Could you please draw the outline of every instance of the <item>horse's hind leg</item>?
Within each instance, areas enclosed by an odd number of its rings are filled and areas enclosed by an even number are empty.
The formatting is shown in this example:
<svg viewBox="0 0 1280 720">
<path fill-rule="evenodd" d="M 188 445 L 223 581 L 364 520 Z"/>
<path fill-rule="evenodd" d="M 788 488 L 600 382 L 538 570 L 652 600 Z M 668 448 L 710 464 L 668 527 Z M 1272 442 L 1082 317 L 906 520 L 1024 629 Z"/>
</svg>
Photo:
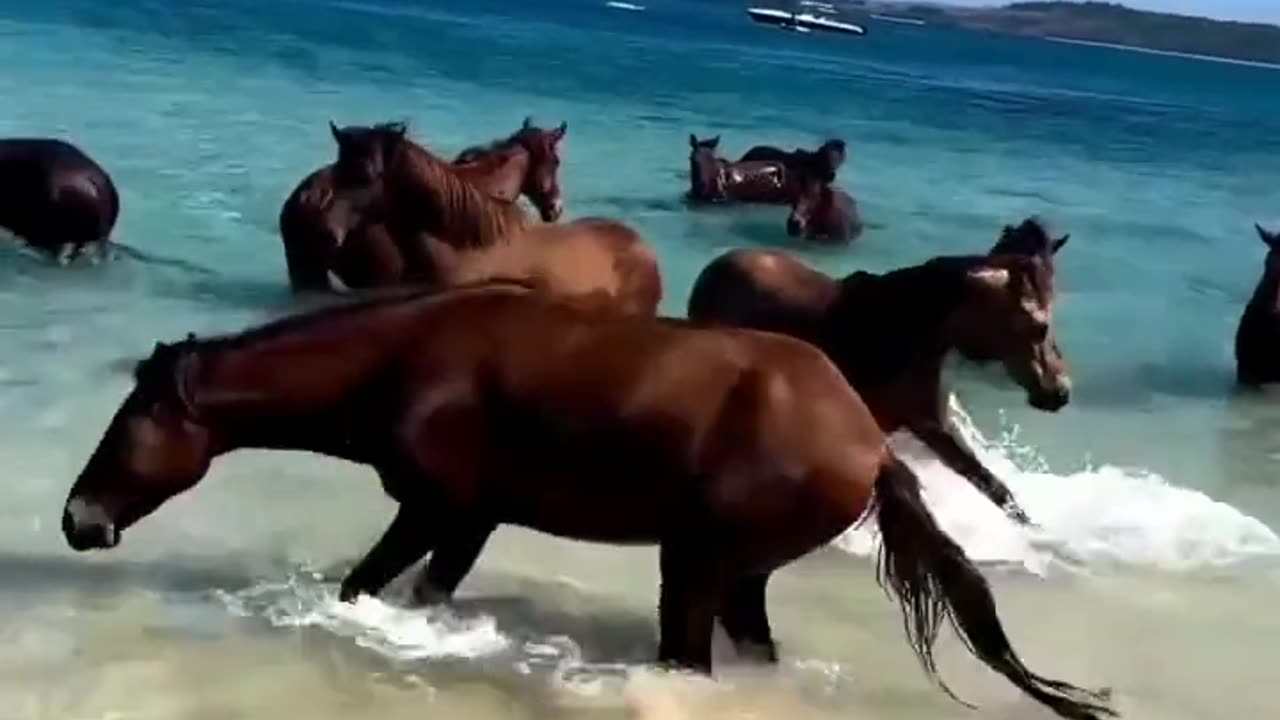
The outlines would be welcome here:
<svg viewBox="0 0 1280 720">
<path fill-rule="evenodd" d="M 435 548 L 427 565 L 420 574 L 414 586 L 413 595 L 415 602 L 422 604 L 438 604 L 450 601 L 458 586 L 473 568 L 488 539 L 496 528 L 495 524 L 486 520 L 463 523 Z"/>
<path fill-rule="evenodd" d="M 660 664 L 709 674 L 711 670 L 711 649 L 715 618 L 719 609 L 722 589 L 713 573 L 709 572 L 706 565 L 693 562 L 689 555 L 698 556 L 696 547 L 682 543 L 677 547 L 665 541 L 660 550 L 661 585 L 659 613 L 660 635 L 658 659 Z"/>
<path fill-rule="evenodd" d="M 773 637 L 766 610 L 766 589 L 770 574 L 764 573 L 743 578 L 730 587 L 721 604 L 720 617 L 722 625 L 735 646 L 740 656 L 753 660 L 772 664 L 778 662 L 777 646 Z"/>
<path fill-rule="evenodd" d="M 402 503 L 393 521 L 376 544 L 350 572 L 344 580 L 339 593 L 339 600 L 348 603 L 361 594 L 375 595 L 412 564 L 420 559 L 430 550 L 434 540 L 436 524 L 432 522 L 433 518 L 417 504 Z"/>
</svg>

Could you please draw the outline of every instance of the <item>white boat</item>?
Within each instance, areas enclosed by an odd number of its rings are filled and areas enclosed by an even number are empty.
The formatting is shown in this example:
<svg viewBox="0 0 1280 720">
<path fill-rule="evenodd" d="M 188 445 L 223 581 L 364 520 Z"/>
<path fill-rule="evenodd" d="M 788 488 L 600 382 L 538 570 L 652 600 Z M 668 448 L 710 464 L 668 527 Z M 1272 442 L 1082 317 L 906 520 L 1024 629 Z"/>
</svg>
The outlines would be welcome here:
<svg viewBox="0 0 1280 720">
<path fill-rule="evenodd" d="M 866 35 L 866 29 L 859 25 L 826 18 L 807 12 L 795 12 L 772 8 L 748 8 L 747 13 L 754 21 L 764 24 L 774 25 L 787 29 L 804 32 L 810 30 L 820 30 L 857 35 Z"/>
</svg>

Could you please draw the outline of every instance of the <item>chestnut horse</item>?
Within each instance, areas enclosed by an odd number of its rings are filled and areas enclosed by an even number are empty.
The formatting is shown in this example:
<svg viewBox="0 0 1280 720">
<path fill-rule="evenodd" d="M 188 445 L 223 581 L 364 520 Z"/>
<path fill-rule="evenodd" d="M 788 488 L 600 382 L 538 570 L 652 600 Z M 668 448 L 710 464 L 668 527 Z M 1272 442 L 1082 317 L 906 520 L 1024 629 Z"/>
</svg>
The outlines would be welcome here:
<svg viewBox="0 0 1280 720">
<path fill-rule="evenodd" d="M 83 151 L 69 142 L 52 138 L 0 138 L 0 228 L 6 229 L 32 247 L 64 264 L 78 257 L 86 247 L 92 247 L 97 257 L 102 257 L 120 211 L 120 198 L 110 175 Z"/>
<path fill-rule="evenodd" d="M 729 161 L 717 155 L 720 137 L 701 140 L 691 133 L 689 137 L 690 149 L 690 189 L 686 195 L 691 202 L 702 203 L 739 202 L 743 203 L 788 204 L 796 194 L 799 185 L 811 179 L 825 184 L 835 180 L 837 155 L 829 152 L 811 152 L 798 150 L 793 153 L 784 153 L 784 159 L 753 161 Z"/>
<path fill-rule="evenodd" d="M 1010 491 L 957 436 L 946 413 L 947 390 L 942 375 L 944 356 L 953 349 L 976 362 L 999 361 L 1026 393 L 1030 406 L 1053 413 L 1069 402 L 1070 381 L 1052 329 L 1054 267 L 1049 250 L 1034 256 L 1014 255 L 941 257 L 881 275 L 858 271 L 838 281 L 781 252 L 738 249 L 727 252 L 706 266 L 695 281 L 688 303 L 688 318 L 701 324 L 747 327 L 785 333 L 811 342 L 826 351 L 864 399 L 885 433 L 907 428 L 945 463 L 1020 523 L 1030 522 Z"/>
<path fill-rule="evenodd" d="M 930 514 L 914 473 L 893 455 L 869 411 L 821 350 L 787 336 L 733 329 L 699 330 L 683 321 L 605 313 L 516 284 L 491 283 L 440 293 L 405 293 L 288 318 L 229 337 L 159 346 L 135 371 L 135 382 L 69 493 L 61 522 L 66 540 L 76 550 L 115 547 L 129 527 L 205 477 L 214 458 L 235 449 L 261 448 L 306 451 L 370 465 L 400 509 L 384 535 L 342 581 L 341 599 L 376 593 L 421 557 L 477 525 L 511 524 L 570 539 L 617 544 L 657 545 L 661 575 L 659 661 L 710 673 L 713 625 L 718 617 L 739 648 L 771 661 L 777 658 L 764 600 L 772 572 L 825 545 L 864 516 L 875 515 L 882 537 L 881 578 L 898 597 L 908 638 L 928 673 L 938 681 L 932 649 L 944 619 L 953 622 L 973 655 L 1035 699 L 1067 718 L 1094 719 L 1113 714 L 1102 695 L 1037 675 L 1023 664 L 1005 635 L 986 579 Z"/>
<path fill-rule="evenodd" d="M 350 289 L 382 284 L 400 267 L 400 258 L 376 242 L 386 234 L 376 221 L 379 199 L 380 166 L 362 164 L 359 159 L 343 162 L 340 156 L 339 161 L 318 169 L 302 180 L 285 202 L 278 220 L 291 282 L 294 290 L 330 290 L 329 270 L 334 272 Z M 564 208 L 558 181 L 559 149 L 568 125 L 551 130 L 534 127 L 528 119 L 513 135 L 486 148 L 470 148 L 453 163 L 458 174 L 495 198 L 512 201 L 523 193 L 546 221 L 558 220 Z M 351 252 L 340 251 L 353 230 L 359 226 L 374 245 Z M 330 129 L 336 141 L 343 131 L 330 123 Z M 360 155 L 360 150 L 348 144 L 347 151 Z M 391 124 L 386 127 L 394 129 L 403 125 Z"/>
<path fill-rule="evenodd" d="M 654 314 L 661 298 L 661 282 L 655 253 L 635 231 L 616 220 L 588 217 L 565 223 L 544 223 L 528 218 L 515 203 L 492 198 L 459 176 L 456 169 L 407 137 L 403 126 L 347 127 L 337 134 L 340 166 L 346 163 L 380 168 L 380 206 L 352 236 L 370 236 L 370 225 L 380 233 L 370 242 L 398 263 L 394 275 L 377 279 L 379 285 L 414 283 L 443 287 L 496 277 L 521 278 L 562 294 L 596 294 L 612 300 L 620 311 Z"/>
<path fill-rule="evenodd" d="M 856 201 L 844 190 L 827 183 L 809 181 L 798 184 L 791 202 L 791 210 L 786 223 L 786 229 L 789 236 L 836 244 L 848 243 L 860 237 L 864 227 Z"/>
<path fill-rule="evenodd" d="M 1268 248 L 1263 265 L 1263 271 L 1240 319 L 1235 338 L 1235 353 L 1237 381 L 1242 386 L 1258 386 L 1280 382 L 1280 234 L 1269 232 L 1260 226 L 1255 226 L 1260 238 Z"/>
</svg>

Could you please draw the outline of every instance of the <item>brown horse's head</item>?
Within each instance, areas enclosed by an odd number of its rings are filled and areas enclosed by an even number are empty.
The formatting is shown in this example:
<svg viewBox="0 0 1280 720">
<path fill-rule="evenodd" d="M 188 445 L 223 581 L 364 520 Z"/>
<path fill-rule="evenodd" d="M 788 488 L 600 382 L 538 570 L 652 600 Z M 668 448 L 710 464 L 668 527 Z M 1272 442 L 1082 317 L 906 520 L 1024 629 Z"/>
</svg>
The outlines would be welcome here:
<svg viewBox="0 0 1280 720">
<path fill-rule="evenodd" d="M 716 155 L 721 136 L 701 140 L 691 133 L 689 137 L 690 149 L 690 195 L 696 198 L 713 198 L 723 194 L 723 161 Z"/>
<path fill-rule="evenodd" d="M 373 126 L 348 126 L 340 128 L 330 121 L 330 129 L 338 148 L 338 156 L 334 166 L 335 172 L 341 184 L 355 186 L 367 186 L 381 179 L 391 154 L 405 138 L 407 130 L 405 123 L 386 123 Z"/>
<path fill-rule="evenodd" d="M 952 318 L 949 334 L 956 349 L 967 358 L 979 362 L 1000 361 L 1014 380 L 1026 390 L 1028 403 L 1038 409 L 1055 413 L 1069 402 L 1071 382 L 1053 330 L 1054 268 L 1051 252 L 1042 252 L 1031 255 L 1004 255 L 984 257 L 966 270 L 964 299 Z"/>
<path fill-rule="evenodd" d="M 1029 256 L 1044 254 L 1054 255 L 1069 241 L 1070 233 L 1056 239 L 1052 238 L 1043 221 L 1035 217 L 1029 217 L 1017 226 L 1005 225 L 996 244 L 989 250 L 989 255 L 1010 254 Z"/>
<path fill-rule="evenodd" d="M 560 151 L 563 140 L 567 132 L 567 122 L 563 122 L 555 129 L 547 130 L 531 125 L 531 118 L 526 117 L 522 126 L 512 137 L 529 155 L 529 165 L 521 192 L 529 198 L 537 208 L 543 221 L 553 222 L 559 219 L 563 211 L 563 201 L 558 181 L 558 174 L 561 162 Z"/>
<path fill-rule="evenodd" d="M 820 155 L 831 168 L 833 175 L 845 163 L 847 150 L 845 141 L 840 139 L 827 139 L 814 153 Z"/>
<path fill-rule="evenodd" d="M 194 486 L 207 472 L 213 455 L 211 435 L 199 421 L 191 390 L 198 367 L 190 336 L 187 341 L 176 345 L 157 344 L 152 355 L 137 365 L 133 390 L 118 409 L 101 440 L 68 495 L 61 526 L 68 544 L 77 551 L 112 548 L 118 544 L 122 532 L 172 497 Z"/>
<path fill-rule="evenodd" d="M 840 143 L 840 153 L 821 149 L 813 152 L 796 150 L 788 164 L 789 182 L 791 190 L 791 209 L 786 225 L 788 234 L 794 237 L 806 234 L 815 215 L 831 201 L 831 183 L 835 180 L 838 161 L 843 161 L 843 142 L 831 141 Z"/>
</svg>

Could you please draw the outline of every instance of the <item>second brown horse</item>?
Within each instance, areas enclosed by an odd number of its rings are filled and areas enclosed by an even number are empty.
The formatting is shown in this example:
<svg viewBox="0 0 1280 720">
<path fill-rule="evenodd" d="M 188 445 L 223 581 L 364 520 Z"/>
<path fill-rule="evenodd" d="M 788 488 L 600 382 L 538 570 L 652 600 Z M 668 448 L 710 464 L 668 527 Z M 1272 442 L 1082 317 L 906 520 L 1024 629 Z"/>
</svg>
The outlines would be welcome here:
<svg viewBox="0 0 1280 720">
<path fill-rule="evenodd" d="M 381 204 L 381 165 L 366 161 L 365 149 L 352 140 L 343 145 L 344 130 L 330 124 L 330 130 L 339 147 L 339 159 L 305 177 L 288 197 L 280 212 L 279 227 L 291 283 L 297 291 L 328 290 L 330 270 L 350 289 L 393 284 L 402 267 L 401 259 L 377 244 L 386 233 L 376 220 Z M 521 195 L 526 196 L 546 222 L 556 221 L 564 210 L 558 179 L 560 149 L 568 126 L 563 123 L 552 131 L 539 128 L 527 117 L 519 130 L 506 139 L 464 150 L 452 163 L 456 174 L 498 200 L 514 201 Z M 360 229 L 356 239 L 366 244 L 352 249 L 343 247 L 355 229 Z M 386 125 L 387 129 L 402 129 L 401 125 Z"/>
<path fill-rule="evenodd" d="M 739 648 L 770 660 L 777 659 L 765 603 L 770 574 L 827 543 L 868 513 L 875 516 L 882 536 L 882 577 L 901 603 L 907 637 L 927 671 L 937 679 L 932 647 L 944 620 L 950 620 L 975 656 L 1027 694 L 1067 719 L 1091 720 L 1112 714 L 1098 694 L 1038 675 L 1025 666 L 1007 639 L 985 577 L 938 525 L 922 500 L 918 478 L 894 456 L 865 405 L 821 350 L 787 336 L 733 329 L 699 330 L 684 322 L 600 312 L 520 286 L 494 284 L 439 294 L 409 293 L 290 318 L 231 337 L 160 347 L 136 369 L 136 386 L 120 407 L 66 499 L 62 525 L 67 542 L 77 550 L 115 547 L 127 528 L 206 476 L 214 457 L 241 448 L 292 448 L 373 466 L 399 510 L 387 531 L 342 583 L 341 598 L 377 592 L 431 549 L 450 542 L 471 525 L 513 524 L 568 538 L 618 544 L 657 544 L 661 576 L 659 660 L 678 667 L 710 672 L 713 625 L 718 618 Z"/>
<path fill-rule="evenodd" d="M 403 126 L 344 127 L 337 135 L 340 156 L 336 167 L 375 168 L 380 189 L 379 202 L 346 244 L 353 252 L 375 247 L 379 257 L 389 259 L 390 276 L 377 278 L 379 285 L 419 284 L 431 287 L 447 287 L 493 278 L 521 278 L 561 295 L 595 296 L 625 313 L 654 314 L 661 299 L 662 285 L 655 253 L 639 234 L 623 223 L 608 218 L 588 217 L 562 223 L 544 223 L 528 218 L 516 203 L 496 199 L 462 178 L 454 167 L 407 137 Z"/>
<path fill-rule="evenodd" d="M 977 362 L 999 361 L 1026 392 L 1031 407 L 1056 412 L 1069 402 L 1070 381 L 1053 332 L 1054 268 L 1051 256 L 1066 242 L 1045 240 L 1042 225 L 1030 220 L 1017 228 L 1006 228 L 1001 241 L 1008 247 L 1035 252 L 976 256 L 942 257 L 881 275 L 858 271 L 838 281 L 779 251 L 731 250 L 707 265 L 695 281 L 688 303 L 688 318 L 700 323 L 739 326 L 784 333 L 810 341 L 827 352 L 868 404 L 884 432 L 909 429 L 946 464 L 1019 522 L 1029 522 L 1010 491 L 974 454 L 957 435 L 947 415 L 947 390 L 943 381 L 943 360 L 952 349 Z"/>
</svg>

